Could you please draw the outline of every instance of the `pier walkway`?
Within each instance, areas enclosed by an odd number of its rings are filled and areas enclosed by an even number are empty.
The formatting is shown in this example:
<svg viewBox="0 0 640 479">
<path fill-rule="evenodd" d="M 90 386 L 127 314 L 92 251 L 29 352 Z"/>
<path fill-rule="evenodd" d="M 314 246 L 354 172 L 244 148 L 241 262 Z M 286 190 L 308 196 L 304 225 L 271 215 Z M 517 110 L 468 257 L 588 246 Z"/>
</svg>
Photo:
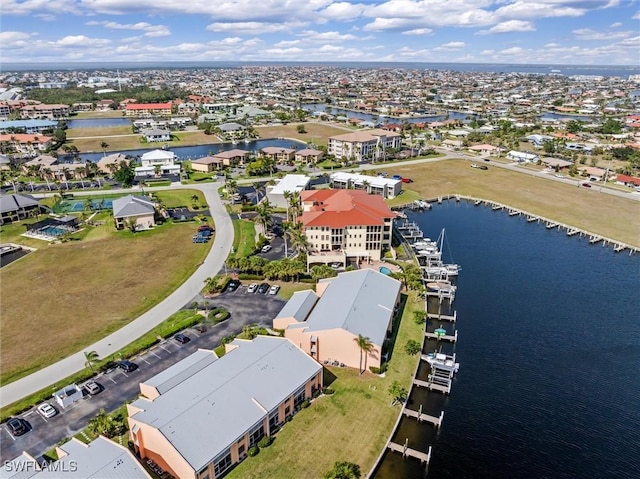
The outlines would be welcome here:
<svg viewBox="0 0 640 479">
<path fill-rule="evenodd" d="M 429 463 L 431 455 L 431 446 L 429 446 L 428 454 L 426 453 L 409 448 L 407 445 L 400 445 L 393 442 L 389 442 L 387 447 L 393 451 L 401 453 L 403 457 L 408 456 L 418 459 L 423 462 Z"/>
<path fill-rule="evenodd" d="M 435 313 L 427 313 L 427 319 L 432 319 L 442 321 L 456 322 L 457 318 L 457 310 L 456 312 L 455 310 L 453 315 L 447 315 Z"/>
<path fill-rule="evenodd" d="M 437 428 L 441 426 L 444 415 L 444 411 L 442 411 L 439 417 L 432 416 L 421 412 L 410 409 L 405 408 L 403 411 L 403 415 L 417 419 L 420 422 L 424 421 L 432 423 Z"/>
<path fill-rule="evenodd" d="M 446 394 L 450 394 L 451 390 L 451 386 L 446 386 L 416 379 L 414 379 L 413 384 L 420 387 L 423 387 Z"/>
<path fill-rule="evenodd" d="M 456 342 L 458 337 L 457 329 L 456 331 L 455 329 L 454 335 L 444 334 L 446 335 L 439 335 L 435 333 L 429 332 L 425 332 L 425 337 L 430 339 L 443 340 L 444 340 L 452 342 Z"/>
</svg>

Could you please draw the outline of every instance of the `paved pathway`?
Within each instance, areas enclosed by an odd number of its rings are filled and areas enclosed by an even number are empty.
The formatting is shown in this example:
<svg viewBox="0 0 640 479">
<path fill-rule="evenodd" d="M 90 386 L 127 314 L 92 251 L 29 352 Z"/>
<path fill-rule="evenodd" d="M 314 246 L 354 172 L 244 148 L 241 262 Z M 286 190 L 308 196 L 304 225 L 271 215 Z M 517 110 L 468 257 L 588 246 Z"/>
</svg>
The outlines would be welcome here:
<svg viewBox="0 0 640 479">
<path fill-rule="evenodd" d="M 163 321 L 186 304 L 201 291 L 205 279 L 219 272 L 231 249 L 234 235 L 232 223 L 217 193 L 220 183 L 210 183 L 199 185 L 177 185 L 173 188 L 189 188 L 201 190 L 204 195 L 216 227 L 215 239 L 208 256 L 191 277 L 186 280 L 182 285 L 163 301 L 127 325 L 96 343 L 88 346 L 79 352 L 26 377 L 8 384 L 0 388 L 0 408 L 8 405 L 69 376 L 85 367 L 84 351 L 96 351 L 101 358 L 105 358 L 119 350 Z M 85 194 L 95 194 L 94 190 Z M 122 190 L 122 192 L 131 192 L 131 190 Z M 73 192 L 79 196 L 81 192 Z"/>
</svg>

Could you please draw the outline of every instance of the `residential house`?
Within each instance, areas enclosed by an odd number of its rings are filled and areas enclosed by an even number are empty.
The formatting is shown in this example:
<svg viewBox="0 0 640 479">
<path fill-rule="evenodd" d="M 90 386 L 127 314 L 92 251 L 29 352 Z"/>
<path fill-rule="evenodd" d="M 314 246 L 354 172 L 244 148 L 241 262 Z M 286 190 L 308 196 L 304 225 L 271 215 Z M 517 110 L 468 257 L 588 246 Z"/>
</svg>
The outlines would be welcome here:
<svg viewBox="0 0 640 479">
<path fill-rule="evenodd" d="M 76 103 L 71 104 L 71 110 L 74 112 L 86 112 L 91 111 L 95 108 L 94 107 L 93 103 L 89 102 L 80 102 Z"/>
<path fill-rule="evenodd" d="M 545 143 L 549 142 L 554 140 L 554 137 L 546 135 L 536 134 L 532 134 L 525 137 L 527 141 L 529 141 L 535 148 L 539 149 L 543 148 Z"/>
<path fill-rule="evenodd" d="M 291 148 L 271 147 L 266 147 L 261 149 L 260 148 L 260 153 L 265 156 L 270 158 L 277 163 L 285 164 L 290 163 L 294 161 L 295 157 L 296 150 Z"/>
<path fill-rule="evenodd" d="M 144 137 L 147 142 L 166 142 L 171 141 L 171 131 L 164 129 L 150 129 L 142 132 Z"/>
<path fill-rule="evenodd" d="M 125 107 L 125 115 L 128 116 L 144 117 L 163 116 L 170 116 L 172 113 L 172 102 L 167 102 L 165 103 L 127 103 Z"/>
<path fill-rule="evenodd" d="M 239 149 L 233 149 L 226 151 L 222 151 L 212 156 L 209 156 L 191 161 L 191 166 L 194 171 L 205 172 L 211 172 L 215 170 L 219 170 L 226 166 L 233 166 L 246 163 L 249 153 L 248 151 Z"/>
<path fill-rule="evenodd" d="M 63 181 L 70 179 L 83 179 L 87 177 L 89 172 L 88 163 L 84 162 L 85 163 L 69 163 L 55 164 L 49 167 L 53 176 L 53 179 L 57 179 Z"/>
<path fill-rule="evenodd" d="M 396 149 L 401 147 L 402 138 L 400 134 L 382 129 L 374 129 L 372 130 L 365 130 L 329 137 L 328 142 L 328 154 L 333 155 L 337 158 L 346 158 L 350 160 L 359 162 L 368 159 L 378 159 L 382 158 L 386 155 L 386 151 L 391 148 Z"/>
<path fill-rule="evenodd" d="M 223 133 L 232 133 L 246 130 L 246 128 L 242 125 L 238 123 L 230 122 L 232 123 L 224 123 L 217 126 L 218 129 Z"/>
<path fill-rule="evenodd" d="M 266 196 L 270 204 L 278 208 L 288 208 L 289 204 L 285 195 L 288 192 L 298 194 L 302 191 L 308 189 L 311 178 L 305 175 L 292 174 L 288 174 L 278 181 L 276 185 L 272 186 L 267 186 L 266 191 Z"/>
<path fill-rule="evenodd" d="M 391 247 L 392 231 L 392 223 L 395 216 L 381 196 L 369 194 L 361 190 L 325 190 L 306 190 L 300 193 L 302 210 L 300 220 L 308 243 L 307 266 L 319 263 L 327 264 L 337 262 L 345 265 L 350 261 L 358 263 L 369 261 L 380 261 L 384 250 Z"/>
<path fill-rule="evenodd" d="M 337 277 L 319 280 L 315 292 L 311 290 L 296 292 L 279 313 L 273 321 L 274 329 L 284 330 L 284 335 L 314 359 L 322 363 L 337 361 L 353 368 L 379 367 L 384 360 L 384 352 L 385 340 L 391 335 L 394 318 L 400 298 L 401 283 L 397 280 L 369 268 L 341 273 Z M 373 348 L 363 355 L 356 341 L 359 335 L 368 338 Z"/>
<path fill-rule="evenodd" d="M 158 168 L 160 170 L 160 174 L 175 175 L 179 175 L 180 171 L 180 164 L 175 164 L 176 156 L 174 152 L 158 149 L 157 149 L 152 151 L 144 153 L 141 158 L 141 166 L 135 168 L 135 175 L 141 177 L 145 176 L 149 177 L 155 175 Z"/>
<path fill-rule="evenodd" d="M 499 155 L 500 151 L 500 148 L 489 144 L 479 144 L 477 145 L 471 145 L 468 149 L 472 151 L 487 155 Z"/>
<path fill-rule="evenodd" d="M 311 164 L 316 164 L 322 161 L 324 156 L 324 152 L 323 151 L 311 148 L 304 148 L 306 149 L 299 150 L 295 152 L 295 159 L 296 163 Z"/>
<path fill-rule="evenodd" d="M 113 105 L 115 104 L 114 100 L 108 99 L 102 99 L 104 100 L 100 100 L 96 103 L 95 110 L 98 111 L 107 111 L 111 110 Z"/>
<path fill-rule="evenodd" d="M 601 168 L 581 165 L 577 168 L 581 175 L 589 177 L 592 181 L 598 181 L 602 180 L 607 173 L 607 170 Z"/>
<path fill-rule="evenodd" d="M 22 119 L 46 119 L 53 120 L 66 119 L 69 117 L 70 109 L 69 105 L 59 104 L 37 104 L 33 105 L 27 105 L 20 108 L 20 114 Z"/>
<path fill-rule="evenodd" d="M 97 165 L 100 171 L 104 173 L 111 173 L 114 167 L 110 167 L 110 165 L 114 165 L 118 167 L 122 162 L 129 163 L 129 161 L 126 156 L 121 153 L 114 153 L 109 155 L 104 156 L 98 160 Z"/>
<path fill-rule="evenodd" d="M 573 162 L 557 158 L 547 157 L 543 157 L 540 162 L 546 166 L 552 168 L 556 168 L 559 170 L 563 169 L 568 168 L 573 164 Z"/>
<path fill-rule="evenodd" d="M 330 176 L 333 189 L 347 189 L 364 190 L 368 193 L 382 196 L 385 198 L 393 198 L 400 194 L 402 187 L 402 181 L 398 179 L 387 178 L 379 176 L 371 176 L 353 173 L 341 172 L 334 172 Z"/>
<path fill-rule="evenodd" d="M 26 134 L 17 133 L 13 134 L 0 134 L 0 143 L 7 152 L 11 148 L 15 153 L 19 153 L 27 155 L 31 155 L 37 152 L 47 150 L 51 145 L 53 138 L 48 136 L 32 134 Z"/>
<path fill-rule="evenodd" d="M 122 229 L 128 226 L 128 222 L 135 221 L 135 226 L 136 230 L 141 230 L 148 229 L 155 226 L 155 203 L 149 199 L 138 196 L 128 195 L 123 197 L 113 200 L 112 207 L 114 220 L 116 229 Z"/>
<path fill-rule="evenodd" d="M 635 177 L 627 175 L 620 174 L 616 174 L 616 184 L 628 186 L 633 187 L 640 187 L 640 178 Z"/>
<path fill-rule="evenodd" d="M 39 167 L 41 172 L 44 169 L 49 168 L 54 165 L 58 164 L 58 159 L 52 156 L 48 155 L 40 155 L 26 162 L 22 165 L 23 173 L 28 174 L 33 167 Z"/>
<path fill-rule="evenodd" d="M 538 161 L 539 157 L 537 154 L 522 152 L 513 150 L 508 152 L 506 156 L 508 159 L 513 160 L 519 163 L 534 162 Z"/>
<path fill-rule="evenodd" d="M 286 338 L 259 336 L 252 341 L 236 340 L 226 345 L 226 354 L 219 359 L 213 351 L 199 350 L 140 385 L 141 397 L 127 406 L 131 440 L 138 455 L 143 459 L 150 458 L 174 477 L 184 479 L 216 479 L 222 477 L 232 467 L 246 458 L 249 450 L 265 436 L 272 436 L 284 422 L 302 408 L 303 402 L 312 398 L 315 392 L 321 390 L 323 383 L 323 368 Z"/>
<path fill-rule="evenodd" d="M 30 195 L 22 194 L 10 194 L 8 195 L 0 195 L 0 225 L 22 220 L 40 211 L 40 205 L 37 199 Z"/>
<path fill-rule="evenodd" d="M 55 448 L 58 459 L 50 463 L 40 462 L 26 452 L 14 459 L 5 461 L 0 470 L 0 476 L 4 479 L 51 479 L 63 477 L 78 479 L 104 478 L 115 479 L 151 479 L 151 477 L 127 447 L 110 440 L 102 435 L 87 444 L 74 437 L 69 441 Z"/>
</svg>

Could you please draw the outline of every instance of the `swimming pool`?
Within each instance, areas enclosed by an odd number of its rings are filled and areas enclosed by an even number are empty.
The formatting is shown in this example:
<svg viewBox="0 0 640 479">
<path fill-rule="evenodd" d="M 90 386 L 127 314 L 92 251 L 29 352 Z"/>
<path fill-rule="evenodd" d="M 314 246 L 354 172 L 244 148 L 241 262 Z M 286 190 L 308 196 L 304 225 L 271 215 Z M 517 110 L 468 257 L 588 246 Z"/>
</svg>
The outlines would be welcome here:
<svg viewBox="0 0 640 479">
<path fill-rule="evenodd" d="M 39 232 L 52 236 L 60 236 L 64 235 L 67 231 L 64 229 L 58 227 L 52 226 L 47 226 L 40 229 Z"/>
<path fill-rule="evenodd" d="M 388 268 L 383 266 L 379 268 L 379 272 L 386 275 L 389 275 L 393 272 Z"/>
</svg>

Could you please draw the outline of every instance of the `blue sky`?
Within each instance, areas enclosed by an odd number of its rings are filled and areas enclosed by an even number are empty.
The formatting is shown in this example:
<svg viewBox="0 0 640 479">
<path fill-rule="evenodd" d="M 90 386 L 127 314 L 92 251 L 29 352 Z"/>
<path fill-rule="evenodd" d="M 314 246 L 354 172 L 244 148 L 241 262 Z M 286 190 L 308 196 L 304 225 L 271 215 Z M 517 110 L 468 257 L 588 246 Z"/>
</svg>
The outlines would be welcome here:
<svg viewBox="0 0 640 479">
<path fill-rule="evenodd" d="M 1 0 L 0 50 L 2 63 L 117 61 L 360 61 L 592 64 L 638 65 L 640 61 L 640 1 L 634 0 L 208 0 Z"/>
</svg>

